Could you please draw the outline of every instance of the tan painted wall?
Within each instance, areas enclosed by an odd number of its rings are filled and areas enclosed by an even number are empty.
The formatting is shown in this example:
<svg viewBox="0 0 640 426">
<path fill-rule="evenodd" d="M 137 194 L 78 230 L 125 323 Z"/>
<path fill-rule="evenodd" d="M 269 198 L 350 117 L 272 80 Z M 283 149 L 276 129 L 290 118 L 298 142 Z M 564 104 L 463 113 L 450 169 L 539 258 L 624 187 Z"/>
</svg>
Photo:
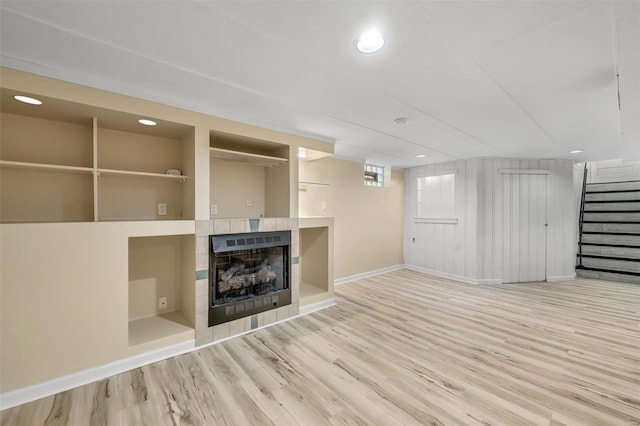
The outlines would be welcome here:
<svg viewBox="0 0 640 426">
<path fill-rule="evenodd" d="M 210 216 L 215 219 L 224 218 L 254 218 L 263 217 L 265 210 L 265 168 L 258 165 L 222 160 L 211 158 L 210 165 L 211 174 L 210 175 L 211 203 L 218 205 L 218 215 Z M 246 207 L 246 200 L 249 195 L 252 199 L 252 207 Z"/>
<path fill-rule="evenodd" d="M 0 391 L 4 392 L 100 365 L 176 342 L 170 338 L 154 341 L 149 344 L 129 347 L 128 340 L 129 303 L 128 250 L 129 237 L 169 234 L 193 234 L 196 228 L 193 221 L 169 222 L 120 222 L 98 223 L 18 224 L 0 224 L 0 280 L 2 284 L 0 318 L 1 335 L 0 356 Z"/>
<path fill-rule="evenodd" d="M 365 187 L 363 183 L 363 163 L 328 158 L 308 162 L 300 161 L 299 172 L 300 181 L 325 183 L 330 186 L 300 185 L 307 190 L 299 191 L 300 216 L 333 216 L 335 220 L 334 246 L 335 256 L 334 263 L 335 279 L 403 263 L 403 187 L 404 175 L 403 171 L 392 170 L 389 186 L 381 188 Z M 322 212 L 320 208 L 320 201 L 326 201 L 326 211 Z"/>
</svg>

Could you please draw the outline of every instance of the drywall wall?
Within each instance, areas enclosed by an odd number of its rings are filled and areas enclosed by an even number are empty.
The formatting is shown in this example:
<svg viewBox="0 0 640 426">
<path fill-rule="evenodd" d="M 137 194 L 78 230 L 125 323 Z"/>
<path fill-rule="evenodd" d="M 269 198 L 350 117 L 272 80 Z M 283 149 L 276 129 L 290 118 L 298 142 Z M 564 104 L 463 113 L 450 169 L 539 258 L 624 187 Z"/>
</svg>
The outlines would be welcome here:
<svg viewBox="0 0 640 426">
<path fill-rule="evenodd" d="M 210 217 L 215 218 L 244 218 L 249 217 L 256 218 L 263 217 L 265 212 L 265 167 L 247 163 L 235 162 L 210 158 L 210 180 L 211 204 L 217 204 L 218 214 Z M 247 206 L 247 198 L 251 198 L 251 206 Z"/>
<path fill-rule="evenodd" d="M 195 230 L 194 221 L 167 221 L 161 222 L 58 223 L 50 224 L 0 224 L 0 292 L 2 296 L 0 310 L 0 391 L 4 392 L 31 385 L 185 340 L 184 335 L 160 339 L 130 348 L 128 341 L 129 302 L 128 251 L 130 237 L 193 234 Z M 189 283 L 193 286 L 194 279 L 192 271 Z M 148 300 L 147 304 L 155 304 L 158 300 Z M 193 266 L 193 261 L 187 260 L 188 266 Z"/>
<path fill-rule="evenodd" d="M 310 161 L 299 161 L 299 181 L 321 183 L 326 185 L 301 184 L 298 192 L 300 216 L 334 216 L 334 275 L 336 279 L 370 271 L 403 263 L 402 233 L 403 223 L 403 187 L 404 171 L 392 170 L 390 183 L 384 187 L 364 187 L 364 171 L 362 163 L 329 158 Z M 314 188 L 323 191 L 321 195 L 314 193 Z M 326 202 L 326 209 L 322 211 L 322 202 Z"/>
<path fill-rule="evenodd" d="M 511 256 L 522 255 L 522 262 L 528 262 L 528 252 L 514 249 L 521 243 L 519 227 L 512 227 L 514 210 L 529 207 L 526 195 L 513 192 L 508 173 L 501 173 L 501 169 L 522 170 L 522 174 L 541 173 L 546 177 L 546 217 L 549 228 L 541 234 L 546 240 L 546 253 L 542 254 L 546 269 L 546 277 L 550 280 L 570 278 L 575 270 L 575 203 L 573 177 L 573 162 L 555 160 L 471 159 L 413 168 L 406 172 L 405 251 L 405 260 L 408 264 L 460 279 L 481 283 L 493 283 L 513 280 L 513 262 Z M 458 223 L 426 223 L 415 218 L 417 206 L 416 191 L 416 178 L 446 172 L 455 170 L 455 218 Z"/>
</svg>

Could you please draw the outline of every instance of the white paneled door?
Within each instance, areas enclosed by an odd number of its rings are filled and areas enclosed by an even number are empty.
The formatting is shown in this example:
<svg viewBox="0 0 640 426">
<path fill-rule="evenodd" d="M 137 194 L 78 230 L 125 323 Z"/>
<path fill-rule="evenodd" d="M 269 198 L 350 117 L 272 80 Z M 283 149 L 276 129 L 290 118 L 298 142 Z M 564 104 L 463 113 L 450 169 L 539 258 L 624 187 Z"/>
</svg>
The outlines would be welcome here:
<svg viewBox="0 0 640 426">
<path fill-rule="evenodd" d="M 502 279 L 504 283 L 542 281 L 546 280 L 547 211 L 547 174 L 532 174 L 506 173 L 501 175 L 503 180 L 503 264 Z"/>
</svg>

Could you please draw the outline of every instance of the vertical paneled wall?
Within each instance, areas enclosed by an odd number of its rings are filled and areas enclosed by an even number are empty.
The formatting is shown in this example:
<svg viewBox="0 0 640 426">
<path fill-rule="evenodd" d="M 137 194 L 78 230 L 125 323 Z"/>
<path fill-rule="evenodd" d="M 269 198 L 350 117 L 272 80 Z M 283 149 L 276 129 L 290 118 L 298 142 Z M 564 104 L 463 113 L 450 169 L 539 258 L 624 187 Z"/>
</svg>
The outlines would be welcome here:
<svg viewBox="0 0 640 426">
<path fill-rule="evenodd" d="M 477 197 L 477 177 L 479 160 L 461 160 L 457 161 L 413 168 L 405 173 L 406 202 L 405 215 L 405 263 L 431 271 L 435 271 L 458 277 L 477 277 L 476 243 L 478 210 Z M 453 217 L 449 219 L 457 219 L 457 223 L 429 223 L 417 219 L 417 177 L 440 175 L 446 172 L 455 173 Z M 449 197 L 445 194 L 438 195 L 437 191 L 427 191 L 430 197 L 437 198 L 428 201 L 428 203 L 449 202 Z M 424 204 L 428 200 L 422 200 Z"/>
<path fill-rule="evenodd" d="M 573 179 L 573 163 L 565 160 L 535 160 L 482 159 L 480 167 L 481 185 L 481 223 L 479 239 L 480 244 L 481 270 L 480 277 L 484 279 L 507 279 L 503 275 L 505 265 L 514 250 L 520 248 L 511 245 L 530 244 L 519 237 L 526 233 L 518 227 L 508 226 L 515 214 L 520 214 L 520 210 L 524 205 L 528 211 L 534 211 L 538 206 L 529 206 L 528 193 L 520 193 L 522 189 L 513 185 L 500 173 L 500 169 L 524 169 L 549 170 L 547 177 L 546 204 L 547 224 L 546 276 L 549 281 L 570 277 L 575 271 L 575 224 L 577 219 L 575 215 Z M 526 268 L 525 262 L 529 262 L 528 257 L 523 257 L 515 268 L 520 269 Z M 539 263 L 539 253 L 529 253 L 525 256 L 534 256 Z M 518 253 L 528 253 L 523 250 Z"/>
<path fill-rule="evenodd" d="M 473 282 L 487 283 L 503 281 L 505 261 L 509 259 L 509 267 L 520 272 L 520 263 L 528 262 L 529 255 L 535 256 L 536 262 L 544 261 L 547 279 L 554 280 L 571 277 L 575 270 L 575 232 L 577 218 L 575 214 L 573 176 L 573 165 L 571 161 L 557 160 L 473 159 L 419 167 L 407 170 L 405 177 L 406 200 L 405 217 L 405 260 L 407 264 L 444 275 Z M 417 188 L 416 181 L 419 176 L 441 173 L 455 169 L 455 216 L 458 220 L 458 224 L 422 223 L 416 219 L 417 209 Z M 526 192 L 520 195 L 521 185 L 512 185 L 511 182 L 521 182 L 518 178 L 507 178 L 499 169 L 525 169 L 550 170 L 546 176 L 545 207 L 548 226 L 546 233 L 546 250 L 541 259 L 538 246 L 529 244 L 529 236 L 523 237 L 532 250 L 519 250 L 515 265 L 510 244 L 522 244 L 520 224 L 530 220 L 529 210 L 535 208 L 538 213 L 542 207 L 530 205 L 538 202 L 531 191 L 539 192 L 538 187 L 545 179 L 526 180 Z M 515 208 L 518 216 L 511 217 Z"/>
</svg>

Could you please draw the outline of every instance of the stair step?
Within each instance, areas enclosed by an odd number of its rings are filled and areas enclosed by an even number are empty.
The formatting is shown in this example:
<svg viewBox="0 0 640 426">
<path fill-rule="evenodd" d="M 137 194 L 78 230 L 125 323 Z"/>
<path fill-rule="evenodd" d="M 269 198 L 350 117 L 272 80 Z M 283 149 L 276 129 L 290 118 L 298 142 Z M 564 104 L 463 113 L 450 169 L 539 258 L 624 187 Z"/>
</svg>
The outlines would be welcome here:
<svg viewBox="0 0 640 426">
<path fill-rule="evenodd" d="M 640 201 L 640 190 L 636 190 L 632 191 L 607 192 L 597 193 L 585 193 L 585 202 L 596 201 L 626 201 L 631 200 L 636 201 Z"/>
<path fill-rule="evenodd" d="M 618 212 L 631 211 L 640 212 L 640 201 L 628 201 L 624 202 L 616 201 L 602 201 L 598 202 L 592 201 L 585 203 L 585 212 L 600 211 L 613 211 Z"/>
<path fill-rule="evenodd" d="M 619 233 L 636 233 L 640 234 L 640 223 L 590 223 L 588 222 L 583 224 L 583 232 L 596 232 Z"/>
<path fill-rule="evenodd" d="M 611 270 L 625 272 L 632 272 L 640 274 L 640 259 L 633 260 L 605 257 L 606 256 L 598 257 L 593 257 L 583 254 L 582 259 L 582 265 L 586 267 Z"/>
<path fill-rule="evenodd" d="M 593 192 L 600 192 L 619 191 L 640 190 L 640 181 L 628 181 L 624 182 L 595 183 L 586 185 L 586 190 L 588 193 Z"/>
<path fill-rule="evenodd" d="M 640 247 L 634 248 L 636 247 L 612 246 L 607 246 L 587 244 L 582 244 L 582 251 L 583 255 L 600 255 L 605 256 L 627 258 L 640 259 Z"/>
<path fill-rule="evenodd" d="M 636 247 L 640 247 L 640 235 L 636 234 L 596 233 L 587 233 L 583 232 L 582 239 L 582 243 L 603 244 L 612 244 L 630 246 Z"/>
<path fill-rule="evenodd" d="M 627 273 L 602 269 L 582 267 L 578 266 L 576 269 L 576 275 L 579 277 L 593 279 L 598 279 L 617 282 L 623 282 L 636 284 L 640 284 L 640 274 L 631 273 Z"/>
<path fill-rule="evenodd" d="M 585 212 L 584 217 L 584 221 L 587 222 L 640 222 L 640 212 Z"/>
</svg>

